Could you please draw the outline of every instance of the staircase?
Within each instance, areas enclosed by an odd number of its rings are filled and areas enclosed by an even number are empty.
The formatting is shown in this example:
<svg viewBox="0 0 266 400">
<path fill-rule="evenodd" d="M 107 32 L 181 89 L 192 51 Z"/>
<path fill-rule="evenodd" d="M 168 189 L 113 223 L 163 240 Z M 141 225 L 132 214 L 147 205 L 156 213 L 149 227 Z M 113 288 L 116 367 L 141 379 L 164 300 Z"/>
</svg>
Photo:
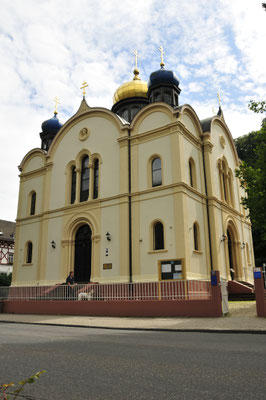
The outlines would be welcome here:
<svg viewBox="0 0 266 400">
<path fill-rule="evenodd" d="M 247 282 L 241 281 L 229 281 L 228 284 L 228 292 L 229 294 L 228 299 L 231 301 L 248 301 L 255 300 L 254 285 L 251 284 Z"/>
</svg>

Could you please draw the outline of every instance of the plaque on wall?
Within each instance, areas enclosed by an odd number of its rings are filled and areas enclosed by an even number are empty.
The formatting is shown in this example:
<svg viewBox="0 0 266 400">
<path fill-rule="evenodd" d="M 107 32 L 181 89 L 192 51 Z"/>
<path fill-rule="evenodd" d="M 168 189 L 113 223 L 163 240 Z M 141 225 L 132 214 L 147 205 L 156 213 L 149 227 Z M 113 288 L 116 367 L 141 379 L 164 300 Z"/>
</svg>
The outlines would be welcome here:
<svg viewBox="0 0 266 400">
<path fill-rule="evenodd" d="M 105 263 L 104 265 L 103 263 L 103 268 L 104 270 L 108 269 L 112 269 L 112 263 Z"/>
</svg>

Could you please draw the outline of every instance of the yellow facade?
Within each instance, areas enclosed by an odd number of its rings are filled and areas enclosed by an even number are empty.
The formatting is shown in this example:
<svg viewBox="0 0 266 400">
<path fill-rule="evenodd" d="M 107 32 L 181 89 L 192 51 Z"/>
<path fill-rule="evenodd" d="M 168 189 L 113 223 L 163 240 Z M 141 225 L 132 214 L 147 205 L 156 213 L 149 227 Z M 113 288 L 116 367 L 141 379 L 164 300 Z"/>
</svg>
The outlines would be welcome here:
<svg viewBox="0 0 266 400">
<path fill-rule="evenodd" d="M 20 166 L 20 184 L 15 251 L 13 286 L 55 284 L 64 282 L 70 270 L 74 269 L 77 252 L 76 233 L 81 226 L 88 225 L 91 231 L 91 270 L 90 281 L 95 282 L 134 282 L 157 281 L 161 279 L 160 260 L 182 260 L 182 274 L 174 278 L 208 279 L 211 268 L 220 271 L 222 279 L 231 279 L 230 269 L 234 269 L 235 279 L 251 283 L 254 258 L 250 223 L 245 217 L 243 208 L 240 204 L 242 192 L 234 172 L 239 163 L 230 131 L 221 117 L 217 116 L 212 119 L 209 131 L 204 131 L 194 110 L 187 105 L 175 109 L 162 102 L 149 104 L 140 110 L 129 125 L 115 114 L 104 108 L 89 108 L 84 99 L 78 112 L 66 122 L 57 134 L 48 152 L 36 148 L 25 156 Z M 81 160 L 86 154 L 89 158 L 90 183 L 88 200 L 81 202 L 79 198 L 82 169 Z M 161 185 L 153 185 L 152 164 L 155 159 L 161 159 Z M 93 168 L 95 159 L 99 161 L 98 196 L 93 199 Z M 155 226 L 158 222 L 163 229 L 163 248 L 154 248 Z M 71 167 L 76 171 L 76 200 L 71 204 Z M 36 207 L 34 215 L 30 215 L 30 197 L 34 190 L 36 194 Z M 28 263 L 27 254 L 29 241 L 32 243 L 32 255 Z"/>
</svg>

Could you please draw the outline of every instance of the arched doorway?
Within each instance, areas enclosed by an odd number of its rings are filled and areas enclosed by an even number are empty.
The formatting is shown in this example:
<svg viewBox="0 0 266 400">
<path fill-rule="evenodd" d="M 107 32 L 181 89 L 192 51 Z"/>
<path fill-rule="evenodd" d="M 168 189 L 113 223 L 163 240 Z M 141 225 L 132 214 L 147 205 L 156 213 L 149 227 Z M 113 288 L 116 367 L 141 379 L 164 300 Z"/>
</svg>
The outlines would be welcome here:
<svg viewBox="0 0 266 400">
<path fill-rule="evenodd" d="M 76 282 L 90 282 L 91 272 L 91 238 L 92 232 L 90 227 L 86 224 L 79 227 L 76 233 L 75 240 L 74 273 Z"/>
<path fill-rule="evenodd" d="M 232 234 L 228 228 L 227 232 L 228 246 L 229 267 L 231 278 L 233 281 L 235 278 L 236 271 L 235 260 L 233 244 L 233 239 Z"/>
</svg>

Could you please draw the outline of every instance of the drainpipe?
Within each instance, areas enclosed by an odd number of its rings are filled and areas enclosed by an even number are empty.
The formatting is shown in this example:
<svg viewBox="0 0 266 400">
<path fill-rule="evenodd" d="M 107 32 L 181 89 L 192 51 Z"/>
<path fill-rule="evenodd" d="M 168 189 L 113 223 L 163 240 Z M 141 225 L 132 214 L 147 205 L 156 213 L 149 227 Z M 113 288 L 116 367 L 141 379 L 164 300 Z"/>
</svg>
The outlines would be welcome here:
<svg viewBox="0 0 266 400">
<path fill-rule="evenodd" d="M 207 216 L 208 234 L 209 238 L 210 254 L 210 262 L 211 270 L 213 270 L 213 266 L 212 251 L 212 243 L 211 238 L 210 223 L 209 208 L 208 193 L 206 175 L 205 163 L 204 150 L 204 145 L 202 145 L 202 150 L 203 164 L 204 178 L 206 197 L 206 202 Z"/>
<path fill-rule="evenodd" d="M 129 208 L 129 282 L 132 283 L 132 212 L 131 193 L 131 150 L 130 133 L 130 129 L 128 129 L 128 178 L 128 188 L 129 196 L 128 194 Z"/>
</svg>

